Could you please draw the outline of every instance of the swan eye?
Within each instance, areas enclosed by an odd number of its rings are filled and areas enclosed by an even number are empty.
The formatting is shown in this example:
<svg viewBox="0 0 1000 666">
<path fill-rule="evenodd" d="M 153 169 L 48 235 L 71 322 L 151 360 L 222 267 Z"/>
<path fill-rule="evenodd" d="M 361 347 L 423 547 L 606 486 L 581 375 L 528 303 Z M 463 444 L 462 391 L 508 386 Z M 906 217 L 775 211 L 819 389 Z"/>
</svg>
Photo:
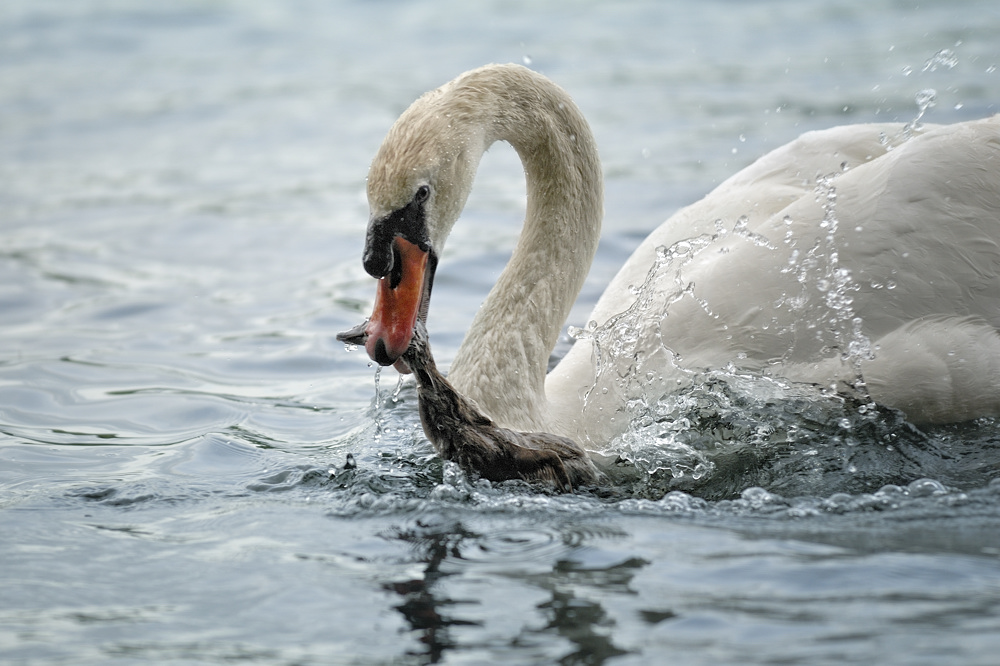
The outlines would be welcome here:
<svg viewBox="0 0 1000 666">
<path fill-rule="evenodd" d="M 421 185 L 417 190 L 414 196 L 414 201 L 419 204 L 420 203 L 424 203 L 429 198 L 430 192 L 430 187 L 427 185 Z"/>
</svg>

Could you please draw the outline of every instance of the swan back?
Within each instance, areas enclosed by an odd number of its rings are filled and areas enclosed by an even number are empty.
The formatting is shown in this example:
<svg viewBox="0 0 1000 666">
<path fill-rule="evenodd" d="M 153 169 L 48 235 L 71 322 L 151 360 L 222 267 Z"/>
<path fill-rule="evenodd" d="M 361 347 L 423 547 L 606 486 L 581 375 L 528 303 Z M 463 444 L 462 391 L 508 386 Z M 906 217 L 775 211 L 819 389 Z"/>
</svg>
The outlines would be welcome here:
<svg viewBox="0 0 1000 666">
<path fill-rule="evenodd" d="M 679 211 L 646 239 L 605 291 L 592 316 L 601 326 L 637 302 L 629 285 L 642 285 L 656 259 L 656 248 L 717 233 L 717 220 L 728 231 L 706 245 L 707 250 L 691 256 L 658 280 L 668 288 L 661 311 L 646 313 L 634 347 L 661 382 L 656 386 L 635 381 L 628 387 L 649 396 L 671 391 L 686 373 L 729 365 L 844 390 L 858 383 L 859 371 L 875 401 L 903 409 L 914 422 L 956 421 L 1000 413 L 1000 376 L 996 368 L 1000 322 L 1000 116 L 949 126 L 927 126 L 896 145 L 885 138 L 901 136 L 902 124 L 855 125 L 808 133 L 736 174 L 699 202 Z M 631 371 L 621 366 L 605 367 L 603 377 L 595 376 L 593 343 L 580 340 L 548 378 L 549 393 L 567 396 L 554 413 L 566 425 L 559 430 L 582 442 L 606 442 L 620 430 L 584 413 L 614 413 L 626 399 L 614 381 Z M 690 286 L 689 292 L 670 298 L 677 285 Z M 732 233 L 739 218 L 743 233 Z M 588 390 L 588 402 L 575 397 Z"/>
</svg>

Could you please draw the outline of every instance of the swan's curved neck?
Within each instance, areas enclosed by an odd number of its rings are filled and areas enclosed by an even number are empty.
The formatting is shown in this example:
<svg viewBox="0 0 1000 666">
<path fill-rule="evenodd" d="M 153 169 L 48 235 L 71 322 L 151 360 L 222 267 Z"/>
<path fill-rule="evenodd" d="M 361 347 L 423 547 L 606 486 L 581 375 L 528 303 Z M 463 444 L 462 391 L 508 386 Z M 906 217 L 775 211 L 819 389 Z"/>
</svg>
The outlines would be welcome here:
<svg viewBox="0 0 1000 666">
<path fill-rule="evenodd" d="M 521 67 L 490 69 L 490 76 L 476 81 L 476 71 L 458 81 L 479 97 L 475 106 L 483 112 L 477 120 L 485 133 L 485 147 L 498 140 L 511 143 L 523 162 L 527 187 L 527 208 L 523 229 L 509 263 L 477 314 L 452 365 L 449 378 L 458 390 L 476 401 L 493 418 L 505 426 L 528 430 L 545 428 L 545 401 L 544 384 L 549 356 L 589 270 L 598 243 L 603 209 L 603 185 L 599 159 L 591 130 L 575 103 L 564 91 L 546 79 Z"/>
</svg>

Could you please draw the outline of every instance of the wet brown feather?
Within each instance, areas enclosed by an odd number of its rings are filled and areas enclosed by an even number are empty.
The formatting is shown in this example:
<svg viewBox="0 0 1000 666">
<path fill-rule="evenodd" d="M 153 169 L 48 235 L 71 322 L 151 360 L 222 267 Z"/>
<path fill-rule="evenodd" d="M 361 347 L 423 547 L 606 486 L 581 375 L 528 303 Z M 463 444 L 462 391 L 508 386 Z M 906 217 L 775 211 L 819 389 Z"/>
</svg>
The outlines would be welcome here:
<svg viewBox="0 0 1000 666">
<path fill-rule="evenodd" d="M 457 392 L 438 370 L 431 353 L 425 327 L 419 322 L 409 348 L 403 357 L 413 371 L 417 382 L 420 415 L 424 431 L 442 458 L 456 462 L 465 471 L 495 482 L 516 479 L 547 482 L 564 492 L 570 492 L 575 487 L 596 481 L 599 474 L 584 450 L 571 439 L 544 432 L 522 433 L 497 426 L 470 401 Z"/>
</svg>

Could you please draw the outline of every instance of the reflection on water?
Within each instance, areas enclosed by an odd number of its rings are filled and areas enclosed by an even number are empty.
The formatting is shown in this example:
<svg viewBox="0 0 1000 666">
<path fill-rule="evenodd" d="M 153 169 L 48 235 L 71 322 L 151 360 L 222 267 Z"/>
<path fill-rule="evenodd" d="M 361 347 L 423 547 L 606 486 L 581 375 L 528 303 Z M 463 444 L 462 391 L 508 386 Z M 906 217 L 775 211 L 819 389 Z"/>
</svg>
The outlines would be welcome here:
<svg viewBox="0 0 1000 666">
<path fill-rule="evenodd" d="M 535 617 L 527 618 L 517 634 L 505 639 L 510 645 L 486 643 L 480 647 L 500 649 L 515 646 L 521 648 L 546 644 L 545 635 L 562 637 L 571 647 L 555 661 L 562 664 L 598 664 L 627 652 L 615 646 L 613 639 L 614 622 L 598 601 L 578 596 L 574 589 L 579 587 L 596 589 L 615 594 L 630 594 L 629 584 L 636 570 L 648 563 L 635 557 L 611 566 L 591 568 L 571 559 L 557 558 L 547 571 L 541 563 L 528 574 L 515 565 L 525 559 L 540 559 L 531 544 L 546 535 L 529 531 L 490 535 L 471 532 L 461 522 L 427 528 L 420 525 L 393 536 L 415 546 L 415 556 L 425 565 L 420 576 L 391 582 L 386 587 L 402 597 L 404 602 L 394 607 L 402 614 L 424 648 L 422 654 L 428 663 L 440 663 L 450 650 L 468 646 L 454 627 L 483 627 L 484 621 L 461 618 L 463 606 L 481 604 L 478 599 L 450 598 L 440 580 L 488 561 L 495 567 L 509 557 L 507 564 L 494 571 L 501 578 L 518 578 L 544 592 L 547 598 L 534 602 Z M 642 616 L 653 624 L 669 616 L 650 611 Z M 562 540 L 577 541 L 579 535 L 564 534 Z"/>
<path fill-rule="evenodd" d="M 610 658 L 628 653 L 614 644 L 612 635 L 614 622 L 598 602 L 577 598 L 573 592 L 560 591 L 559 584 L 561 580 L 572 581 L 577 584 L 611 589 L 628 583 L 632 576 L 629 570 L 642 566 L 642 560 L 630 560 L 622 564 L 608 569 L 597 570 L 577 570 L 572 562 L 559 562 L 546 585 L 552 595 L 552 600 L 538 606 L 548 618 L 548 622 L 542 630 L 554 632 L 572 642 L 574 650 L 559 659 L 560 664 L 600 664 Z M 609 584 L 604 578 L 618 579 Z"/>
<path fill-rule="evenodd" d="M 453 616 L 462 602 L 446 598 L 437 598 L 434 590 L 436 582 L 444 575 L 440 570 L 441 564 L 447 557 L 457 557 L 456 546 L 465 535 L 460 525 L 456 525 L 448 533 L 427 535 L 403 534 L 397 535 L 401 540 L 418 545 L 421 551 L 418 557 L 427 564 L 419 578 L 396 581 L 387 584 L 387 588 L 401 596 L 403 600 L 401 604 L 395 607 L 403 616 L 411 628 L 419 637 L 418 641 L 424 645 L 429 663 L 439 663 L 445 651 L 458 645 L 449 635 L 448 627 L 461 625 L 482 626 L 474 621 L 467 621 Z"/>
</svg>

